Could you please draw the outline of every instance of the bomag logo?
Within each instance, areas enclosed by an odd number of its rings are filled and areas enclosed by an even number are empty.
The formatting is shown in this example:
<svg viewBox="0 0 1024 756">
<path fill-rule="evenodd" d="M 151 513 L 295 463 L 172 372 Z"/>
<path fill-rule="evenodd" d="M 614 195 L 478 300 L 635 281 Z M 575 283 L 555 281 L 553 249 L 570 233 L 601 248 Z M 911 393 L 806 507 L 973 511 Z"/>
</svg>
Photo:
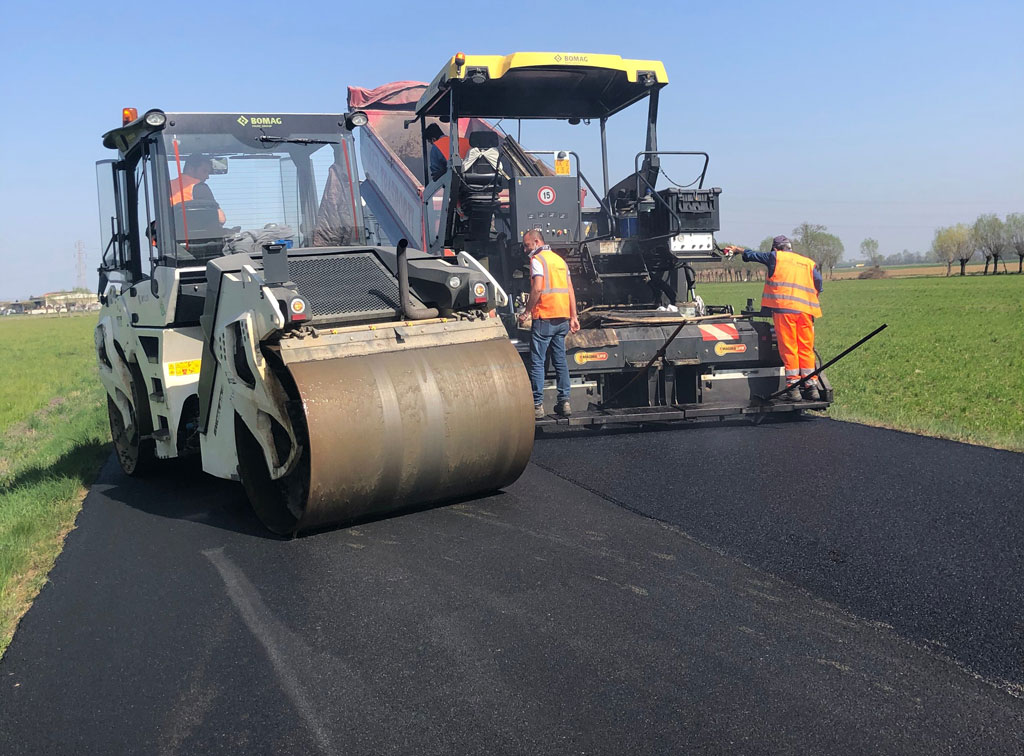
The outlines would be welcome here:
<svg viewBox="0 0 1024 756">
<path fill-rule="evenodd" d="M 247 117 L 244 115 L 240 115 L 236 122 L 243 126 L 250 125 L 255 128 L 259 128 L 271 126 L 282 125 L 282 119 L 279 117 L 263 117 L 253 116 Z"/>
<path fill-rule="evenodd" d="M 587 63 L 589 59 L 587 55 L 571 54 L 556 54 L 554 57 L 555 62 L 560 63 Z"/>
<path fill-rule="evenodd" d="M 718 342 L 715 346 L 714 351 L 718 356 L 722 356 L 733 353 L 745 353 L 747 349 L 746 344 L 739 343 L 737 344 L 731 344 L 723 342 Z"/>
<path fill-rule="evenodd" d="M 606 361 L 608 358 L 608 353 L 603 351 L 597 352 L 591 352 L 582 351 L 575 353 L 574 360 L 578 365 L 582 365 L 592 361 Z"/>
</svg>

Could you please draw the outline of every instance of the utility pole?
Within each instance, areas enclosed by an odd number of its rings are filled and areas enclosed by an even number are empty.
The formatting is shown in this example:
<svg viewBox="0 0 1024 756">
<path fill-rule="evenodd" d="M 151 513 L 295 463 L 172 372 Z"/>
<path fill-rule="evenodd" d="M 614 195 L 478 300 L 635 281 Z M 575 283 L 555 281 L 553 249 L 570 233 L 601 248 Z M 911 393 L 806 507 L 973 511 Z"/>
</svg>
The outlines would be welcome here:
<svg viewBox="0 0 1024 756">
<path fill-rule="evenodd" d="M 77 240 L 75 244 L 76 256 L 76 288 L 84 289 L 88 288 L 86 260 L 86 256 L 84 244 L 83 240 Z"/>
</svg>

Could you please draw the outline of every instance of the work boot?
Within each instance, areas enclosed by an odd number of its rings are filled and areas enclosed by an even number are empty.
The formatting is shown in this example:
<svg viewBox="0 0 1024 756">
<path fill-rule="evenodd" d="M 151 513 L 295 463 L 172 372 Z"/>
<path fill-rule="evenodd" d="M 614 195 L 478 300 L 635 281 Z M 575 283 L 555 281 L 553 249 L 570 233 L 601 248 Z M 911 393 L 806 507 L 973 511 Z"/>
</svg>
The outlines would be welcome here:
<svg viewBox="0 0 1024 756">
<path fill-rule="evenodd" d="M 784 401 L 797 402 L 802 400 L 800 389 L 796 385 L 792 385 L 788 389 L 781 397 Z"/>
<path fill-rule="evenodd" d="M 555 413 L 563 417 L 568 417 L 572 414 L 570 404 L 568 400 L 564 400 L 557 403 L 555 407 Z"/>
<path fill-rule="evenodd" d="M 535 407 L 535 419 L 544 419 L 546 415 L 545 414 L 543 404 L 536 404 Z"/>
<path fill-rule="evenodd" d="M 820 401 L 820 394 L 817 386 L 813 384 L 805 385 L 802 390 L 802 396 L 805 401 L 810 401 L 815 402 Z"/>
</svg>

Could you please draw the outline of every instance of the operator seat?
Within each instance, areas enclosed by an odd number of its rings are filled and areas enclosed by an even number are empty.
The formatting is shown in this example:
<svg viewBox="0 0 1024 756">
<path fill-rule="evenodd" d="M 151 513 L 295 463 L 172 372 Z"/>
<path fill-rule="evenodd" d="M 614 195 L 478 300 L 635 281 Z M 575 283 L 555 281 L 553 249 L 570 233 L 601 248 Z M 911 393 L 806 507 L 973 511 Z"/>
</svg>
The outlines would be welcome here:
<svg viewBox="0 0 1024 756">
<path fill-rule="evenodd" d="M 190 253 L 197 259 L 205 259 L 223 254 L 225 237 L 230 235 L 231 231 L 225 229 L 220 218 L 220 205 L 212 200 L 189 200 L 172 207 L 177 234 L 183 240 L 187 228 Z M 182 206 L 185 214 L 183 223 Z"/>
<path fill-rule="evenodd" d="M 477 240 L 488 240 L 490 232 L 492 217 L 500 208 L 500 192 L 507 187 L 508 174 L 502 159 L 499 147 L 500 142 L 498 133 L 490 130 L 472 131 L 468 136 L 470 148 L 463 162 L 461 204 L 464 212 L 469 216 L 470 238 Z"/>
</svg>

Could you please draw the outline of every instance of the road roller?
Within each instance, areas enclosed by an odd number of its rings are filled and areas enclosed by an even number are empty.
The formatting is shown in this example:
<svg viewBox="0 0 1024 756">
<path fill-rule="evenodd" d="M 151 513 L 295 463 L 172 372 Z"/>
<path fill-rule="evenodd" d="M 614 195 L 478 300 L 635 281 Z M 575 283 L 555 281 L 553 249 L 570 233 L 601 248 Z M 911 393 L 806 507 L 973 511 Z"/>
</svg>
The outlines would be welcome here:
<svg viewBox="0 0 1024 756">
<path fill-rule="evenodd" d="M 273 532 L 289 535 L 497 490 L 514 482 L 528 463 L 534 436 L 531 392 L 525 369 L 495 311 L 498 288 L 484 268 L 469 256 L 430 255 L 401 241 L 384 247 L 369 240 L 356 173 L 353 131 L 366 123 L 366 114 L 175 113 L 124 109 L 121 126 L 104 134 L 102 143 L 117 156 L 97 163 L 102 260 L 99 272 L 100 317 L 94 335 L 100 376 L 106 392 L 112 441 L 120 466 L 127 475 L 141 475 L 169 459 L 199 454 L 205 473 L 240 482 L 259 519 Z"/>
</svg>

